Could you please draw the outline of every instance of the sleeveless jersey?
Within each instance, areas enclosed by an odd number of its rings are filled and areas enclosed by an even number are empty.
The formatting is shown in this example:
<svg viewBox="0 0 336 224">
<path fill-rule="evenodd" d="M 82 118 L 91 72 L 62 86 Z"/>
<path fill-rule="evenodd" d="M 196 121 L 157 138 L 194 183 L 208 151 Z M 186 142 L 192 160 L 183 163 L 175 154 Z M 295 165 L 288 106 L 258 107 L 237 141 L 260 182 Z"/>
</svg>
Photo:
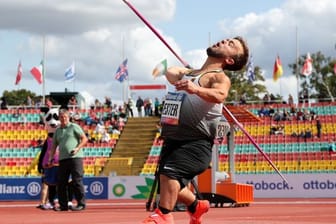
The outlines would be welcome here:
<svg viewBox="0 0 336 224">
<path fill-rule="evenodd" d="M 167 94 L 163 107 L 161 116 L 162 130 L 162 136 L 166 138 L 177 140 L 213 139 L 215 138 L 218 131 L 218 127 L 225 118 L 222 114 L 223 103 L 214 103 L 208 102 L 195 94 L 189 94 L 185 91 L 175 91 L 177 92 Z M 200 86 L 199 79 L 205 74 L 200 74 L 197 76 L 191 76 L 185 75 L 182 79 L 190 79 L 196 85 Z M 221 70 L 210 71 L 213 72 L 221 72 Z"/>
</svg>

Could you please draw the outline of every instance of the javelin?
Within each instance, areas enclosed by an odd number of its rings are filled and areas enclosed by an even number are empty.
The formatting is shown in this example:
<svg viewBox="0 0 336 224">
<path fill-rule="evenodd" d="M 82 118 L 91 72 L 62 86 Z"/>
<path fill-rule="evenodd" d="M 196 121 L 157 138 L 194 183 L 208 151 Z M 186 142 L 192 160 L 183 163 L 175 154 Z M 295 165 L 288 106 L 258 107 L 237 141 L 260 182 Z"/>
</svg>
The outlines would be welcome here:
<svg viewBox="0 0 336 224">
<path fill-rule="evenodd" d="M 256 148 L 264 157 L 269 163 L 272 167 L 280 176 L 288 185 L 288 181 L 286 179 L 278 169 L 269 157 L 261 148 L 256 142 L 253 138 L 243 127 L 240 123 L 229 110 L 224 104 L 223 106 L 223 110 L 230 116 L 233 121 L 242 131 L 247 137 L 250 141 Z"/>
<path fill-rule="evenodd" d="M 229 110 L 223 104 L 223 108 L 231 118 L 234 122 L 242 131 L 247 137 L 251 142 L 264 157 L 285 182 L 288 184 L 288 182 L 282 174 L 278 169 L 273 163 L 271 159 L 267 156 L 260 147 L 255 141 L 252 137 L 244 128 Z M 122 1 L 127 4 L 132 11 L 140 18 L 155 35 L 162 41 L 165 45 L 176 57 L 185 67 L 189 67 L 190 69 L 190 65 L 180 57 L 179 56 L 170 46 L 165 40 L 155 29 L 135 8 L 126 0 Z"/>
<path fill-rule="evenodd" d="M 132 11 L 141 19 L 154 34 L 162 41 L 165 45 L 175 56 L 185 67 L 190 68 L 190 65 L 179 56 L 170 46 L 165 40 L 157 31 L 140 13 L 127 1 L 125 0 L 122 1 L 127 4 Z"/>
</svg>

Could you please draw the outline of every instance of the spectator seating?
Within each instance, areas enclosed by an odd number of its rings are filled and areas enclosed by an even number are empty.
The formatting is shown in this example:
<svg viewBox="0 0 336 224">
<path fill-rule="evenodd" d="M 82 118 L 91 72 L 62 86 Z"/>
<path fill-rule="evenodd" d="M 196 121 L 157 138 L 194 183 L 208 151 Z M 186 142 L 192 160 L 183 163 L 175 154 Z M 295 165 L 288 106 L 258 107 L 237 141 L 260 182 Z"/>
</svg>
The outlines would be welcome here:
<svg viewBox="0 0 336 224">
<path fill-rule="evenodd" d="M 35 147 L 31 145 L 32 141 L 39 139 L 43 141 L 47 137 L 47 132 L 42 124 L 40 124 L 41 114 L 40 110 L 36 109 L 20 109 L 21 117 L 25 116 L 27 119 L 22 120 L 15 118 L 14 114 L 18 111 L 13 109 L 9 110 L 0 110 L 0 177 L 22 177 L 26 175 L 33 177 L 38 175 L 36 163 L 29 172 L 29 167 L 30 167 L 41 150 L 40 146 Z M 106 160 L 111 154 L 116 143 L 119 137 L 119 134 L 110 134 L 111 139 L 109 143 L 98 142 L 92 143 L 88 143 L 83 149 L 85 157 L 84 160 L 84 168 L 85 176 L 93 176 L 98 173 L 97 166 L 99 170 Z M 85 125 L 82 121 L 80 124 L 84 130 L 93 135 L 94 126 Z M 97 109 L 97 112 L 103 116 L 107 116 L 107 110 Z M 85 117 L 89 112 L 86 110 L 80 110 L 81 117 Z M 119 126 L 121 131 L 125 124 L 121 121 Z"/>
<path fill-rule="evenodd" d="M 336 104 L 322 103 L 317 103 L 310 106 L 309 110 L 314 111 L 322 123 L 322 131 L 320 139 L 315 136 L 317 132 L 316 127 L 315 120 L 305 121 L 293 119 L 289 121 L 279 121 L 280 124 L 284 125 L 284 134 L 274 135 L 270 135 L 270 129 L 273 122 L 270 117 L 263 117 L 261 123 L 244 123 L 244 127 L 253 137 L 263 150 L 271 159 L 282 173 L 336 173 L 336 155 L 327 151 L 328 142 L 332 139 L 336 140 Z M 238 130 L 235 134 L 235 173 L 240 174 L 252 174 L 273 173 L 275 172 L 266 160 L 244 135 L 242 131 Z M 157 139 L 153 141 L 153 146 L 140 175 L 154 175 L 156 165 L 158 161 L 161 145 L 157 145 Z M 226 142 L 218 146 L 219 153 L 218 166 L 220 171 L 228 171 L 228 152 Z M 312 131 L 312 138 L 292 137 L 293 132 L 299 133 L 308 129 Z M 258 111 L 263 105 L 244 105 L 248 110 L 257 115 Z M 283 104 L 275 104 L 272 108 L 289 109 L 289 105 Z"/>
</svg>

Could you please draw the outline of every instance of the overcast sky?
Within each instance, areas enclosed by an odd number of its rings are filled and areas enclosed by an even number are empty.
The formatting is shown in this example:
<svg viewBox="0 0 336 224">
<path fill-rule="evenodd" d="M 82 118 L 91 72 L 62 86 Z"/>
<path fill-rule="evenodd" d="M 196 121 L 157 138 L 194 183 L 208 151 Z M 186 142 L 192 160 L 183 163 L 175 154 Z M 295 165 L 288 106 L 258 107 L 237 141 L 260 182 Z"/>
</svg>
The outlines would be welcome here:
<svg viewBox="0 0 336 224">
<path fill-rule="evenodd" d="M 96 98 L 102 101 L 106 95 L 115 100 L 120 100 L 127 95 L 125 91 L 127 84 L 166 84 L 164 77 L 153 80 L 151 73 L 156 64 L 166 57 L 169 66 L 182 65 L 175 57 L 141 21 L 122 0 L 10 0 L 0 0 L 0 73 L 2 77 L 0 95 L 4 90 L 28 89 L 39 95 L 43 93 L 42 88 L 33 78 L 29 71 L 33 66 L 37 66 L 43 57 L 44 48 L 46 66 L 45 87 L 46 93 L 64 91 L 66 87 L 70 91 L 78 91 L 89 99 Z M 280 93 L 287 99 L 288 94 L 292 93 L 296 100 L 297 82 L 287 65 L 294 63 L 298 49 L 299 55 L 320 51 L 327 56 L 336 57 L 335 45 L 336 41 L 336 0 L 320 0 L 316 1 L 306 0 L 238 0 L 234 1 L 220 0 L 197 1 L 193 0 L 128 0 L 161 34 L 170 45 L 183 59 L 196 68 L 202 65 L 206 57 L 205 48 L 211 43 L 224 38 L 241 35 L 248 41 L 254 64 L 263 68 L 269 93 Z M 129 81 L 123 85 L 114 79 L 117 68 L 124 58 L 128 58 Z M 280 56 L 285 71 L 279 82 L 272 82 L 273 65 L 276 55 Z M 76 69 L 76 78 L 74 82 L 65 82 L 64 73 L 74 60 Z M 165 91 L 145 91 L 133 93 L 132 98 L 158 95 L 161 99 Z M 23 69 L 23 78 L 18 86 L 14 85 L 19 60 L 21 60 Z M 43 49 L 43 37 L 45 37 L 45 44 Z"/>
</svg>

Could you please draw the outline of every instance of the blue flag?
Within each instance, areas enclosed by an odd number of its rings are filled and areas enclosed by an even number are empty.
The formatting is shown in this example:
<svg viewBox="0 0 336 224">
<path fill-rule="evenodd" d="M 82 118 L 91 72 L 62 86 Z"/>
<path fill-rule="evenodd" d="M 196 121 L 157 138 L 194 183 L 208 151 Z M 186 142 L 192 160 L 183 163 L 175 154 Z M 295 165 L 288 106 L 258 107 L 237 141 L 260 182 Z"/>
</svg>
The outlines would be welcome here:
<svg viewBox="0 0 336 224">
<path fill-rule="evenodd" d="M 115 75 L 115 79 L 122 83 L 122 82 L 128 78 L 127 60 L 128 59 L 125 59 L 122 64 L 121 64 L 117 70 L 116 74 Z"/>
<path fill-rule="evenodd" d="M 73 62 L 70 67 L 66 69 L 65 73 L 65 77 L 66 81 L 71 81 L 75 79 L 75 66 L 74 62 Z"/>
<path fill-rule="evenodd" d="M 248 79 L 249 84 L 250 83 L 253 83 L 256 79 L 254 69 L 254 65 L 252 60 L 252 56 L 251 56 L 248 63 L 247 68 L 246 74 Z"/>
</svg>

